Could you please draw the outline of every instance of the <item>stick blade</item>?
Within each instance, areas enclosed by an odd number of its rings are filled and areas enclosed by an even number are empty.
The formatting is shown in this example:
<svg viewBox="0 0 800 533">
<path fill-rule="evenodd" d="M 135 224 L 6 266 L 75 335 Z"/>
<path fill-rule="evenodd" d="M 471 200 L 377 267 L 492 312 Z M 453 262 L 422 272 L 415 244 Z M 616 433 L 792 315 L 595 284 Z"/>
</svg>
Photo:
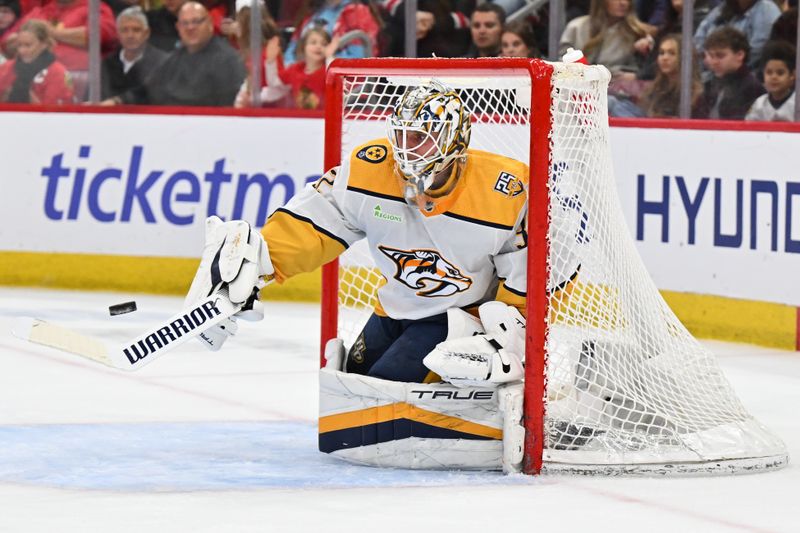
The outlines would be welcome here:
<svg viewBox="0 0 800 533">
<path fill-rule="evenodd" d="M 88 359 L 111 367 L 115 367 L 110 357 L 106 344 L 98 338 L 76 332 L 47 322 L 40 319 L 29 317 L 18 317 L 12 325 L 12 334 L 23 340 L 78 355 Z"/>
</svg>

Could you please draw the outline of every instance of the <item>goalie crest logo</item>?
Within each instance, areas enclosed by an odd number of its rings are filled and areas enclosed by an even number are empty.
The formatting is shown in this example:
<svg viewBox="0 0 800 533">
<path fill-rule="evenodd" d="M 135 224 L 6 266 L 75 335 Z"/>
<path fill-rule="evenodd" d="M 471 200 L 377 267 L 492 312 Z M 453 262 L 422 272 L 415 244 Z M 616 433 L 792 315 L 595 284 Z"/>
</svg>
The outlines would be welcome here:
<svg viewBox="0 0 800 533">
<path fill-rule="evenodd" d="M 461 274 L 459 269 L 441 256 L 440 252 L 433 250 L 403 250 L 395 249 L 380 245 L 379 250 L 394 262 L 397 269 L 394 278 L 412 289 L 418 289 L 416 295 L 426 297 L 436 297 L 449 296 L 467 290 L 473 283 L 472 279 Z"/>
</svg>

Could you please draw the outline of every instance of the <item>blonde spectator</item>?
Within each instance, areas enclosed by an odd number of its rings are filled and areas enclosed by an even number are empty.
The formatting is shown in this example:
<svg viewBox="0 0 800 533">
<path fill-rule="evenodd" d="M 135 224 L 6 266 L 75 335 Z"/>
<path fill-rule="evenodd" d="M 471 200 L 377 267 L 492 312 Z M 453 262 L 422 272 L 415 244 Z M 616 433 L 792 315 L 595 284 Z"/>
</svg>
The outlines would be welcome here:
<svg viewBox="0 0 800 533">
<path fill-rule="evenodd" d="M 89 9 L 88 0 L 54 0 L 45 3 L 40 7 L 35 7 L 22 18 L 23 23 L 32 20 L 40 20 L 45 22 L 49 27 L 51 37 L 54 41 L 53 52 L 58 60 L 70 71 L 88 71 L 88 25 Z M 109 53 L 117 46 L 116 23 L 113 13 L 107 4 L 100 2 L 99 7 L 99 26 L 101 53 Z M 11 34 L 5 39 L 7 44 L 14 46 L 17 35 Z"/>
<path fill-rule="evenodd" d="M 562 55 L 570 48 L 582 50 L 590 64 L 603 64 L 613 73 L 637 73 L 640 60 L 648 54 L 653 45 L 653 38 L 647 33 L 649 28 L 636 17 L 630 0 L 591 0 L 590 14 L 571 20 L 561 36 L 558 55 Z"/>
<path fill-rule="evenodd" d="M 17 38 L 17 58 L 0 65 L 0 101 L 14 103 L 53 104 L 67 104 L 73 102 L 73 93 L 66 68 L 56 60 L 51 50 L 54 44 L 47 23 L 37 20 L 29 20 L 20 27 Z"/>
</svg>

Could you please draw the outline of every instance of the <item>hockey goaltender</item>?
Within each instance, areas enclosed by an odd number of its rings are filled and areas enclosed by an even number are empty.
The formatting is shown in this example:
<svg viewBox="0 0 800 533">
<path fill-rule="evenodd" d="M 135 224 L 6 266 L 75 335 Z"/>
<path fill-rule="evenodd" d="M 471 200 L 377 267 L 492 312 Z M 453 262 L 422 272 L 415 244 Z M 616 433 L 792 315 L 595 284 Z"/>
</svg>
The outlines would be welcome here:
<svg viewBox="0 0 800 533">
<path fill-rule="evenodd" d="M 201 263 L 186 300 L 189 305 L 221 290 L 235 304 L 245 302 L 243 318 L 262 318 L 261 304 L 254 297 L 265 284 L 309 272 L 335 258 L 364 237 L 385 283 L 377 290 L 377 306 L 355 342 L 346 351 L 340 339 L 331 340 L 326 349 L 327 366 L 320 373 L 319 447 L 322 451 L 357 463 L 408 468 L 518 469 L 522 458 L 521 391 L 524 321 L 527 234 L 525 228 L 528 167 L 523 162 L 470 148 L 470 116 L 456 91 L 435 80 L 423 86 L 410 88 L 399 98 L 387 122 L 387 137 L 369 141 L 356 148 L 340 166 L 328 170 L 322 177 L 273 213 L 259 234 L 242 221 L 207 220 L 206 243 Z M 206 334 L 216 348 L 237 329 L 231 319 Z"/>
</svg>

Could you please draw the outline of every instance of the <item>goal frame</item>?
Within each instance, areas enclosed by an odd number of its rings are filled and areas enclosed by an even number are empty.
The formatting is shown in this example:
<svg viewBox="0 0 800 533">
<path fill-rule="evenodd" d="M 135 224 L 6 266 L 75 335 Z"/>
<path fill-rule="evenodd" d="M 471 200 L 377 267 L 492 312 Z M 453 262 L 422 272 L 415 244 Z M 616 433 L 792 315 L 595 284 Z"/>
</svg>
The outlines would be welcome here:
<svg viewBox="0 0 800 533">
<path fill-rule="evenodd" d="M 372 58 L 368 59 L 337 59 L 328 68 L 326 80 L 326 99 L 324 137 L 324 171 L 341 164 L 341 142 L 344 75 L 381 75 L 416 76 L 445 75 L 479 77 L 529 76 L 531 80 L 531 105 L 530 128 L 528 204 L 544 206 L 549 205 L 550 138 L 552 118 L 551 111 L 551 80 L 554 68 L 542 60 L 521 58 L 454 59 L 436 58 L 414 59 L 398 58 Z M 526 309 L 527 313 L 523 423 L 525 429 L 523 473 L 535 475 L 541 473 L 545 434 L 544 425 L 546 384 L 546 321 L 548 310 L 547 283 L 548 278 L 547 263 L 549 251 L 548 233 L 549 229 L 548 209 L 528 210 L 528 267 Z M 324 349 L 327 342 L 337 337 L 339 272 L 338 259 L 322 267 L 320 365 L 325 366 Z"/>
</svg>

